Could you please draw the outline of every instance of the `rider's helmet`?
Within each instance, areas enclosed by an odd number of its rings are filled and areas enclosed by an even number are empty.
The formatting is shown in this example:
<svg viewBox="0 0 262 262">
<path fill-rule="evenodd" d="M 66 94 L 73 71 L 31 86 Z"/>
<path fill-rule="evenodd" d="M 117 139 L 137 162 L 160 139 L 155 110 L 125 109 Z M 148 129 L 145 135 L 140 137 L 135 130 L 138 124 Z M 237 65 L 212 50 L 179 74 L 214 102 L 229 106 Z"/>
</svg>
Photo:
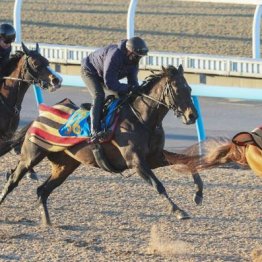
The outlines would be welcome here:
<svg viewBox="0 0 262 262">
<path fill-rule="evenodd" d="M 148 51 L 148 48 L 144 40 L 139 37 L 133 37 L 129 39 L 128 39 L 126 43 L 126 46 L 127 50 L 135 54 L 135 55 L 142 56 L 140 57 L 147 55 Z"/>
<path fill-rule="evenodd" d="M 13 26 L 9 24 L 5 23 L 0 25 L 0 38 L 2 38 L 6 44 L 14 42 L 16 37 L 16 32 Z"/>
</svg>

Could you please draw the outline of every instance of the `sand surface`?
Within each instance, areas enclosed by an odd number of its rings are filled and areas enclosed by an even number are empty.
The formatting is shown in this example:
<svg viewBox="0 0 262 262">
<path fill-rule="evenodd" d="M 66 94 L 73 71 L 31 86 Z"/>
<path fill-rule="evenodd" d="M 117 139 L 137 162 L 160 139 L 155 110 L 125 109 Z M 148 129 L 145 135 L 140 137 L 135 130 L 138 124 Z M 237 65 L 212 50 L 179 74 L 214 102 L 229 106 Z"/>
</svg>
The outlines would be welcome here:
<svg viewBox="0 0 262 262">
<path fill-rule="evenodd" d="M 159 51 L 170 51 L 178 53 L 192 53 L 233 56 L 252 57 L 252 27 L 255 5 L 240 5 L 209 3 L 189 2 L 183 2 L 172 0 L 163 0 L 159 1 L 151 0 L 144 1 L 140 0 L 137 5 L 135 24 L 135 30 L 136 34 L 143 37 L 148 43 L 150 50 Z M 33 42 L 101 47 L 110 43 L 115 43 L 126 37 L 126 24 L 129 1 L 117 0 L 102 0 L 98 1 L 84 0 L 24 0 L 22 7 L 22 39 L 26 42 Z M 12 22 L 14 1 L 2 0 L 0 4 L 1 15 L 0 22 Z"/>
<path fill-rule="evenodd" d="M 251 171 L 231 168 L 219 168 L 200 173 L 205 185 L 203 206 L 196 206 L 193 201 L 194 188 L 192 179 L 189 174 L 176 172 L 171 167 L 161 168 L 154 170 L 157 176 L 164 184 L 169 195 L 177 204 L 191 215 L 191 220 L 178 221 L 175 216 L 170 214 L 166 202 L 136 174 L 124 179 L 121 175 L 112 174 L 93 168 L 80 167 L 69 177 L 67 181 L 53 192 L 49 199 L 49 211 L 54 226 L 44 229 L 39 222 L 39 213 L 37 208 L 36 189 L 49 175 L 48 163 L 45 159 L 36 169 L 39 173 L 39 181 L 32 181 L 25 177 L 17 188 L 7 197 L 0 210 L 0 261 L 180 261 L 211 261 L 262 261 L 262 210 L 261 206 L 262 180 L 254 175 Z M 0 159 L 1 171 L 15 166 L 18 157 L 9 153 Z M 0 185 L 5 184 L 4 176 L 0 176 Z M 134 173 L 130 171 L 123 174 L 127 176 Z"/>
</svg>

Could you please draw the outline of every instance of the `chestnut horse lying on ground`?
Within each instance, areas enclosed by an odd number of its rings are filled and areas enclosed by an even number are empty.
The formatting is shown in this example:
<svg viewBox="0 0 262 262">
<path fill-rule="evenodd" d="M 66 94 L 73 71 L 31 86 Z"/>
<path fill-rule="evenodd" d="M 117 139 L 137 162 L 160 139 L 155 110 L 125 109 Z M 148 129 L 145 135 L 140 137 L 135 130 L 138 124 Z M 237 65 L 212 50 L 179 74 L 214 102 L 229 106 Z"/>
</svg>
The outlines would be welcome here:
<svg viewBox="0 0 262 262">
<path fill-rule="evenodd" d="M 181 117 L 184 124 L 194 124 L 198 116 L 191 98 L 191 89 L 184 78 L 182 65 L 178 69 L 171 66 L 163 69 L 161 73 L 152 75 L 142 84 L 140 93 L 123 104 L 118 116 L 118 123 L 112 140 L 108 143 L 104 143 L 100 145 L 107 161 L 114 171 L 119 173 L 127 169 L 135 168 L 138 174 L 162 196 L 165 198 L 171 209 L 179 219 L 189 218 L 188 214 L 177 206 L 171 199 L 167 193 L 163 185 L 157 178 L 151 169 L 164 166 L 170 165 L 166 159 L 163 151 L 165 139 L 165 135 L 162 125 L 162 121 L 171 108 L 177 117 Z M 29 132 L 27 132 L 25 138 L 22 148 L 20 161 L 15 169 L 10 176 L 4 187 L 0 196 L 0 203 L 2 203 L 6 197 L 18 184 L 28 170 L 36 165 L 46 157 L 51 162 L 52 168 L 51 176 L 37 189 L 37 193 L 39 201 L 43 224 L 50 224 L 50 219 L 47 204 L 47 199 L 54 189 L 62 184 L 69 175 L 81 164 L 88 166 L 99 166 L 93 153 L 97 146 L 84 141 L 58 152 L 51 152 L 34 143 L 29 140 Z M 200 204 L 202 200 L 203 183 L 198 173 L 193 171 L 191 172 L 197 187 L 197 191 L 194 199 L 197 204 Z"/>
<path fill-rule="evenodd" d="M 256 175 L 262 177 L 262 127 L 254 129 L 252 132 L 241 132 L 235 135 L 231 141 L 222 145 L 217 147 L 208 153 L 207 155 L 203 157 L 202 162 L 197 168 L 200 169 L 211 168 L 219 165 L 228 163 L 233 162 L 238 164 L 242 166 L 249 167 L 253 170 Z"/>
<path fill-rule="evenodd" d="M 170 164 L 174 165 L 174 168 L 179 171 L 192 170 L 197 170 L 199 171 L 210 168 L 214 168 L 218 166 L 230 163 L 234 163 L 238 164 L 243 167 L 248 167 L 258 176 L 262 178 L 262 127 L 254 129 L 252 132 L 241 132 L 235 135 L 231 140 L 227 139 L 211 139 L 203 142 L 201 145 L 197 144 L 188 149 L 188 151 L 195 151 L 201 146 L 206 149 L 206 153 L 201 156 L 196 154 L 192 156 L 187 154 L 179 156 L 169 152 L 164 152 L 166 158 Z M 181 163 L 185 165 L 176 167 L 176 163 Z"/>
</svg>

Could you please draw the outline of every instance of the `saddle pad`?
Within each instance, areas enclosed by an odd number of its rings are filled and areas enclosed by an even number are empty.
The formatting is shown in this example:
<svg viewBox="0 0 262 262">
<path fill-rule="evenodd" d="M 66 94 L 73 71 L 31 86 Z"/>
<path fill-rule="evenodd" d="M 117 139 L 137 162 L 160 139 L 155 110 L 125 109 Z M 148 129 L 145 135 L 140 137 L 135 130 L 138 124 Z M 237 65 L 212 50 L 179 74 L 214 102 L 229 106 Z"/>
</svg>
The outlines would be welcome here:
<svg viewBox="0 0 262 262">
<path fill-rule="evenodd" d="M 59 134 L 59 130 L 60 126 L 64 124 L 75 110 L 76 109 L 68 105 L 57 104 L 51 107 L 44 104 L 39 104 L 39 116 L 32 124 L 28 131 L 30 141 L 47 150 L 52 152 L 56 152 L 64 150 L 66 148 L 81 142 L 88 139 L 87 138 L 69 137 L 63 137 Z"/>
<path fill-rule="evenodd" d="M 64 136 L 61 136 L 59 132 L 61 125 L 64 125 L 72 114 L 77 109 L 74 104 L 57 104 L 53 106 L 48 106 L 44 104 L 39 104 L 39 116 L 32 124 L 28 131 L 29 139 L 30 141 L 47 150 L 53 152 L 57 152 L 65 150 L 67 148 L 77 144 L 84 141 L 91 143 L 90 138 L 88 137 Z M 117 113 L 109 130 L 109 135 L 99 143 L 105 143 L 111 140 L 118 122 L 118 115 Z"/>
<path fill-rule="evenodd" d="M 91 131 L 90 124 L 87 122 L 90 122 L 90 111 L 84 110 L 86 109 L 81 109 L 81 108 L 72 113 L 72 114 L 66 122 L 66 123 L 61 126 L 59 130 L 59 135 L 64 136 L 84 137 L 86 138 L 91 136 Z"/>
<path fill-rule="evenodd" d="M 252 144 L 258 146 L 261 150 L 262 148 L 262 125 L 261 127 L 255 128 L 253 131 L 249 132 L 241 132 L 237 134 L 232 138 L 232 142 L 240 146 L 245 146 L 249 144 Z"/>
<path fill-rule="evenodd" d="M 61 126 L 59 130 L 60 135 L 63 136 L 86 137 L 84 138 L 91 137 L 91 126 L 90 111 L 85 109 L 80 108 L 72 113 L 72 114 L 66 122 L 66 123 Z M 119 103 L 120 99 L 115 99 L 111 101 L 106 105 L 105 105 L 103 114 L 104 118 L 101 121 L 101 129 L 104 130 L 109 130 L 112 123 L 113 123 L 117 113 L 117 107 Z"/>
</svg>

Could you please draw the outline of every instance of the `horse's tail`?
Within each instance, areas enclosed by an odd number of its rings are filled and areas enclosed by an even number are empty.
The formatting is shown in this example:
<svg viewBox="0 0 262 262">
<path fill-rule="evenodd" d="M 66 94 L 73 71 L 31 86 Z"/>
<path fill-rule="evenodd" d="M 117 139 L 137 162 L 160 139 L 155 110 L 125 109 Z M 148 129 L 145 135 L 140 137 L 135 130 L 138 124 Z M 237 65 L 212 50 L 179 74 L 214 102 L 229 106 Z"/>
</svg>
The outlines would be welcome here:
<svg viewBox="0 0 262 262">
<path fill-rule="evenodd" d="M 6 154 L 12 150 L 13 148 L 20 147 L 22 144 L 24 140 L 26 133 L 28 130 L 32 123 L 32 122 L 30 123 L 21 129 L 15 132 L 13 136 L 8 140 L 1 141 L 0 150 L 0 156 L 2 156 Z"/>
<path fill-rule="evenodd" d="M 229 163 L 236 163 L 241 165 L 244 166 L 248 165 L 247 162 L 245 155 L 245 147 L 241 146 L 239 146 L 231 142 L 230 142 L 223 144 L 216 147 L 211 150 L 202 158 L 200 164 L 195 168 L 200 169 L 212 168 L 221 165 Z"/>
<path fill-rule="evenodd" d="M 174 153 L 166 150 L 163 150 L 163 152 L 165 159 L 168 163 L 170 165 L 172 165 L 175 170 L 183 172 L 184 171 L 188 171 L 193 173 L 196 172 L 196 167 L 199 166 L 200 160 L 201 160 L 201 156 L 196 154 L 195 155 L 179 154 Z"/>
<path fill-rule="evenodd" d="M 164 150 L 163 152 L 165 159 L 175 170 L 180 171 L 189 171 L 193 173 L 199 171 L 210 168 L 218 167 L 217 166 L 229 163 L 235 163 L 239 164 L 243 166 L 248 166 L 245 154 L 245 147 L 236 145 L 227 139 L 219 140 L 212 139 L 207 141 L 206 141 L 201 145 L 203 150 L 206 152 L 202 155 L 196 153 L 196 151 L 200 145 L 198 144 L 192 146 L 187 149 L 184 154 L 177 154 Z"/>
</svg>

